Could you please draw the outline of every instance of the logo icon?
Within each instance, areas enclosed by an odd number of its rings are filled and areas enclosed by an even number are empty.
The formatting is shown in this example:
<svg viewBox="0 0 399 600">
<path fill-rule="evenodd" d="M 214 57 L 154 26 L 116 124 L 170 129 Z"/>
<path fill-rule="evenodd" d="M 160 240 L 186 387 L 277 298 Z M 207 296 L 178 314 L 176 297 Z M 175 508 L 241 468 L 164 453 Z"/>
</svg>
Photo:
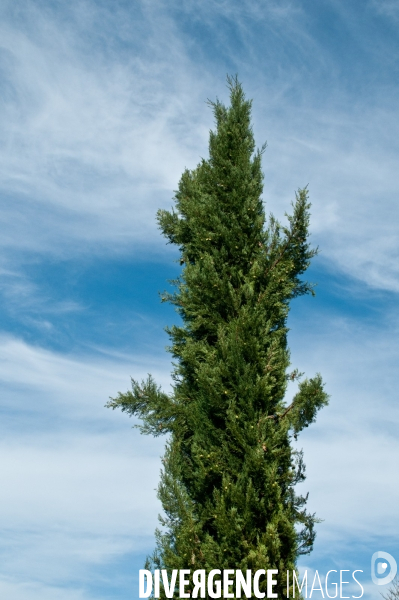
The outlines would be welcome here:
<svg viewBox="0 0 399 600">
<path fill-rule="evenodd" d="M 377 585 L 384 585 L 390 583 L 394 578 L 397 572 L 397 564 L 393 556 L 386 552 L 380 551 L 374 553 L 371 559 L 371 575 L 373 583 Z"/>
</svg>

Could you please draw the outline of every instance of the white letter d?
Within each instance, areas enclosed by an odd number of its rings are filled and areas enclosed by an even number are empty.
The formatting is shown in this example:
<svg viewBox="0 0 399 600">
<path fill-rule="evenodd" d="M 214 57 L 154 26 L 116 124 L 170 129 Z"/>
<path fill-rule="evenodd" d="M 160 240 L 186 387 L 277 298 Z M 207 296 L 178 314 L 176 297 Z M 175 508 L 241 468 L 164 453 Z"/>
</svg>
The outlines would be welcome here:
<svg viewBox="0 0 399 600">
<path fill-rule="evenodd" d="M 152 591 L 152 574 L 150 571 L 146 570 L 139 570 L 139 597 L 142 598 L 148 598 L 150 595 Z M 146 591 L 144 591 L 145 577 L 147 578 L 147 587 Z"/>
</svg>

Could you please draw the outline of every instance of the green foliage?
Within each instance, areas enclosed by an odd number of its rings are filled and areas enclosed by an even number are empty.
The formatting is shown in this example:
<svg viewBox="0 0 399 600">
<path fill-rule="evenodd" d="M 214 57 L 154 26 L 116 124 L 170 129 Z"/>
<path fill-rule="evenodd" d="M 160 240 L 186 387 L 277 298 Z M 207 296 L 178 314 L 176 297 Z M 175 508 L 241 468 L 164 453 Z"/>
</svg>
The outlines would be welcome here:
<svg viewBox="0 0 399 600">
<path fill-rule="evenodd" d="M 158 212 L 159 227 L 171 243 L 178 245 L 181 254 L 182 274 L 175 284 L 175 294 L 164 294 L 163 299 L 174 304 L 183 322 L 168 329 L 172 344 L 169 349 L 175 360 L 173 395 L 167 395 L 158 388 L 151 377 L 141 383 L 132 381 L 132 390 L 110 401 L 109 405 L 142 419 L 142 432 L 154 434 L 169 433 L 159 491 L 164 511 L 162 531 L 157 531 L 157 548 L 150 562 L 154 567 L 170 569 L 280 569 L 279 597 L 285 597 L 285 570 L 295 568 L 298 554 L 310 552 L 314 539 L 314 517 L 305 511 L 306 498 L 295 494 L 294 485 L 305 478 L 302 456 L 291 448 L 291 438 L 314 421 L 318 410 L 328 402 L 320 376 L 301 382 L 292 403 L 287 406 L 285 402 L 287 383 L 300 377 L 297 372 L 286 374 L 290 363 L 287 342 L 287 319 L 290 300 L 313 290 L 311 285 L 301 279 L 315 253 L 308 244 L 309 206 L 307 188 L 299 190 L 286 227 L 271 217 L 266 225 L 262 200 L 263 178 L 261 167 L 262 150 L 256 151 L 250 122 L 251 106 L 237 80 L 229 79 L 231 105 L 226 107 L 218 101 L 211 104 L 216 120 L 216 131 L 210 133 L 209 159 L 201 161 L 197 168 L 183 173 L 176 195 L 175 210 Z"/>
</svg>

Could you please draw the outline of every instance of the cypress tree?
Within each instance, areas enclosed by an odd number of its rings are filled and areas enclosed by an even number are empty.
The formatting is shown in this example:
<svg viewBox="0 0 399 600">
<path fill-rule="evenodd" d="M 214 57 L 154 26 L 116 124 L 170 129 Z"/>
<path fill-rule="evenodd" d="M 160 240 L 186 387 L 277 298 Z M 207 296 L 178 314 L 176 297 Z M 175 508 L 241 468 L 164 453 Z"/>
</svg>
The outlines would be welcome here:
<svg viewBox="0 0 399 600">
<path fill-rule="evenodd" d="M 219 101 L 211 102 L 217 129 L 210 132 L 208 160 L 201 160 L 197 168 L 183 172 L 175 197 L 175 209 L 158 211 L 159 227 L 169 242 L 179 247 L 182 269 L 180 277 L 174 283 L 176 293 L 163 295 L 163 300 L 174 304 L 182 322 L 168 329 L 174 361 L 173 394 L 164 393 L 150 376 L 142 383 L 132 380 L 132 391 L 121 393 L 107 405 L 142 419 L 142 433 L 155 435 L 168 434 L 158 494 L 163 506 L 162 530 L 157 531 L 157 547 L 148 564 L 154 568 L 177 569 L 242 569 L 278 569 L 278 598 L 286 597 L 286 570 L 295 570 L 298 556 L 311 551 L 315 536 L 314 526 L 317 519 L 306 511 L 306 497 L 295 494 L 294 485 L 305 478 L 302 454 L 292 448 L 292 438 L 316 419 L 316 413 L 328 400 L 320 375 L 304 380 L 296 369 L 289 373 L 290 357 L 287 341 L 287 318 L 291 299 L 313 292 L 312 285 L 301 279 L 317 249 L 311 249 L 308 241 L 309 205 L 307 188 L 299 190 L 286 224 L 282 225 L 272 216 L 266 221 L 262 199 L 263 181 L 261 161 L 264 148 L 256 151 L 251 123 L 251 105 L 236 78 L 229 78 L 230 104 L 227 108 Z M 287 383 L 298 379 L 298 390 L 290 403 L 285 400 Z"/>
</svg>

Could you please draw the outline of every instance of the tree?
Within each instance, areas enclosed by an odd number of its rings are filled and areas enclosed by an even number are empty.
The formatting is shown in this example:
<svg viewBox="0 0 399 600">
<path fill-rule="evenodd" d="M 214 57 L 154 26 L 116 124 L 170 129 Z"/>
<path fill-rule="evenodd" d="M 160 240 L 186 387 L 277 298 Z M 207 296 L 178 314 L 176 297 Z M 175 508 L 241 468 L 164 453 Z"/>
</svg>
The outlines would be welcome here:
<svg viewBox="0 0 399 600">
<path fill-rule="evenodd" d="M 398 600 L 399 598 L 399 577 L 397 576 L 396 575 L 386 593 L 380 595 L 386 600 Z"/>
<path fill-rule="evenodd" d="M 173 392 L 170 396 L 158 387 L 151 376 L 141 383 L 132 379 L 132 390 L 117 396 L 107 404 L 142 420 L 141 432 L 156 436 L 169 433 L 158 492 L 165 514 L 161 519 L 163 530 L 157 532 L 157 548 L 150 562 L 153 567 L 172 569 L 279 569 L 278 597 L 285 597 L 285 571 L 294 569 L 298 556 L 312 549 L 316 518 L 305 511 L 306 498 L 295 494 L 294 485 L 305 478 L 302 455 L 293 449 L 290 439 L 314 421 L 317 411 L 328 402 L 320 375 L 300 381 L 298 392 L 288 406 L 284 400 L 288 381 L 302 378 L 296 369 L 288 375 L 290 359 L 287 343 L 287 319 L 290 301 L 302 294 L 313 293 L 312 285 L 300 278 L 317 252 L 308 244 L 309 206 L 307 188 L 299 190 L 286 226 L 271 216 L 266 227 L 264 208 L 261 197 L 263 186 L 261 160 L 264 148 L 256 152 L 251 124 L 251 105 L 236 78 L 228 78 L 231 105 L 227 108 L 219 101 L 211 102 L 216 121 L 216 130 L 210 133 L 208 160 L 202 160 L 195 170 L 183 172 L 176 195 L 176 208 L 170 211 L 160 210 L 157 215 L 160 228 L 168 240 L 179 247 L 183 267 L 180 277 L 175 282 L 175 294 L 163 294 L 163 300 L 175 305 L 183 323 L 167 328 L 172 344 L 169 350 L 174 357 Z"/>
</svg>

